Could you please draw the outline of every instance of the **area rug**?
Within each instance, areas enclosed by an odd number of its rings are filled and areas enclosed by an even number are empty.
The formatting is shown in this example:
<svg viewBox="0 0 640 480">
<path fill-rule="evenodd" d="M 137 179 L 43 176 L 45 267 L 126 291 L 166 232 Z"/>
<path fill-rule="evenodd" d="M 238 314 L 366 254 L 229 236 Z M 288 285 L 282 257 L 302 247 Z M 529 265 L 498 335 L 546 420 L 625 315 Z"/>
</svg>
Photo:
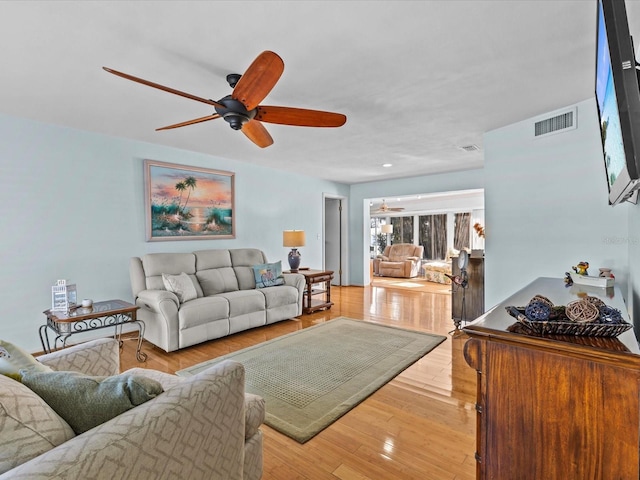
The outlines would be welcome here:
<svg viewBox="0 0 640 480">
<path fill-rule="evenodd" d="M 176 372 L 180 376 L 194 375 L 216 363 L 229 359 L 242 363 L 245 368 L 246 391 L 263 397 L 266 402 L 266 424 L 301 443 L 306 442 L 444 341 L 446 337 L 402 329 L 341 317 L 334 320 L 316 325 Z"/>
</svg>

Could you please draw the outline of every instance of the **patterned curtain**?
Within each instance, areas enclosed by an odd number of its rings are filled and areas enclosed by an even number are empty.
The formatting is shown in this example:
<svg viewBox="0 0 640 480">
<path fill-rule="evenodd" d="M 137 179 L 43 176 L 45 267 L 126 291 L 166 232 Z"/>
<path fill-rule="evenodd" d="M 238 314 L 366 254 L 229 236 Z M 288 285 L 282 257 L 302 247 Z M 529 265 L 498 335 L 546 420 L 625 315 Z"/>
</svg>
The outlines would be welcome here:
<svg viewBox="0 0 640 480">
<path fill-rule="evenodd" d="M 423 215 L 419 216 L 419 234 L 420 242 L 424 247 L 424 258 L 434 260 L 446 258 L 447 244 L 447 214 L 441 214 L 439 215 Z"/>
<path fill-rule="evenodd" d="M 471 213 L 455 213 L 454 230 L 454 248 L 457 250 L 461 250 L 464 248 L 470 248 L 470 225 Z"/>
</svg>

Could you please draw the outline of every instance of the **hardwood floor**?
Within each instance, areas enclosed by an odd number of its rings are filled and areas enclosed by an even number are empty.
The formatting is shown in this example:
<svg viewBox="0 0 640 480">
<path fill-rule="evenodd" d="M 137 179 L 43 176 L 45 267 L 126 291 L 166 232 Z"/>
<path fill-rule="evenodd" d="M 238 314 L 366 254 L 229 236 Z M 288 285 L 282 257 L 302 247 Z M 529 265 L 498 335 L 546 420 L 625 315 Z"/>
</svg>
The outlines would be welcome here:
<svg viewBox="0 0 640 480">
<path fill-rule="evenodd" d="M 171 373 L 211 358 L 228 353 L 304 328 L 342 316 L 444 335 L 447 340 L 315 437 L 302 445 L 264 425 L 264 480 L 321 479 L 362 480 L 418 479 L 423 480 L 469 480 L 475 478 L 475 414 L 476 374 L 464 361 L 462 350 L 466 338 L 465 334 L 448 335 L 452 329 L 450 296 L 445 293 L 434 293 L 382 286 L 366 287 L 332 287 L 332 300 L 336 304 L 329 310 L 240 333 L 168 354 L 146 342 L 142 347 L 149 357 L 143 366 Z M 125 342 L 121 358 L 122 370 L 141 364 L 135 360 L 135 342 Z"/>
</svg>

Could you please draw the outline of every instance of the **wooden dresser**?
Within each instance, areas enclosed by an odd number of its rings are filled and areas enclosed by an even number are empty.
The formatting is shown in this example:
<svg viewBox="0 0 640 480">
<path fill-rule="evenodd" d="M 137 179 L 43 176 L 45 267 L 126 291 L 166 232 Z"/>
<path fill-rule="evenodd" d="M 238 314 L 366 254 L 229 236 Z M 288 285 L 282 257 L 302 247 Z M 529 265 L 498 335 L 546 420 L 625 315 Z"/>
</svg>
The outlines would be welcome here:
<svg viewBox="0 0 640 480">
<path fill-rule="evenodd" d="M 640 476 L 639 455 L 640 439 L 640 350 L 632 329 L 614 338 L 592 337 L 540 337 L 517 332 L 517 320 L 505 312 L 505 306 L 525 306 L 535 294 L 544 295 L 557 305 L 566 305 L 584 293 L 601 298 L 607 305 L 618 308 L 629 322 L 622 295 L 617 287 L 607 289 L 579 286 L 566 287 L 562 278 L 539 278 L 464 328 L 470 338 L 465 346 L 465 359 L 478 373 L 477 414 L 477 478 L 503 480 L 612 480 L 616 479 L 637 480 Z"/>
</svg>

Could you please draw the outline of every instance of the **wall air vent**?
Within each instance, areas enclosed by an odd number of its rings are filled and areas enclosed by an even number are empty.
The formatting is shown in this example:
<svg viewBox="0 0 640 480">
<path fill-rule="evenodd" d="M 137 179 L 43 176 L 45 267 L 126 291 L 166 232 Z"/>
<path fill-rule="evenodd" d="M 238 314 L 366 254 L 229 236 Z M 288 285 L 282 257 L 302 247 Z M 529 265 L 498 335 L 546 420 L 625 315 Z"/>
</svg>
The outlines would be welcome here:
<svg viewBox="0 0 640 480">
<path fill-rule="evenodd" d="M 534 135 L 536 138 L 552 134 L 564 132 L 568 130 L 572 130 L 577 128 L 577 107 L 567 111 L 562 112 L 535 122 L 534 127 Z"/>
</svg>

